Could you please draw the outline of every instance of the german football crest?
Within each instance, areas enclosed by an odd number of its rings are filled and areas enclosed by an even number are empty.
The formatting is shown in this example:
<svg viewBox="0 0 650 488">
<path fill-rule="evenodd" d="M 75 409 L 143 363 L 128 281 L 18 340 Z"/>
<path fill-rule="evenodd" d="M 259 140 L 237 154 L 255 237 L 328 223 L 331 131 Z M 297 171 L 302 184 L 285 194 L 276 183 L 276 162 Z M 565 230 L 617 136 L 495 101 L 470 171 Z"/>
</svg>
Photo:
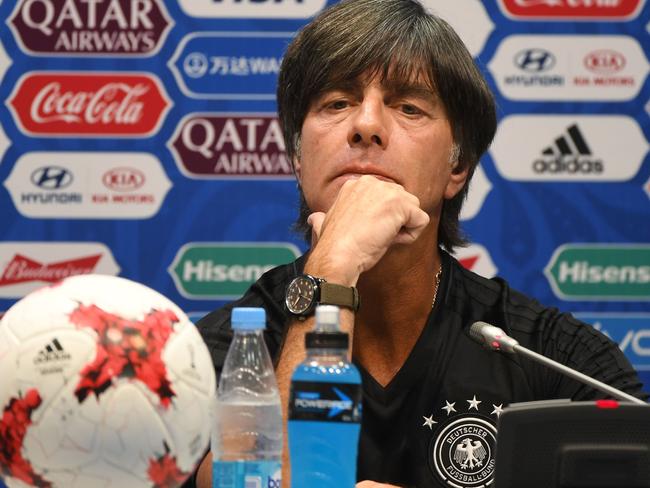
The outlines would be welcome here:
<svg viewBox="0 0 650 488">
<path fill-rule="evenodd" d="M 466 408 L 458 402 L 445 401 L 446 405 L 441 410 L 429 416 L 423 416 L 424 422 L 422 426 L 432 431 L 433 435 L 429 443 L 429 465 L 432 472 L 449 487 L 458 488 L 483 488 L 493 483 L 495 464 L 496 430 L 495 421 L 501 413 L 503 405 L 489 404 L 481 410 L 479 405 L 483 402 L 474 396 L 471 400 L 465 400 L 469 404 Z"/>
</svg>

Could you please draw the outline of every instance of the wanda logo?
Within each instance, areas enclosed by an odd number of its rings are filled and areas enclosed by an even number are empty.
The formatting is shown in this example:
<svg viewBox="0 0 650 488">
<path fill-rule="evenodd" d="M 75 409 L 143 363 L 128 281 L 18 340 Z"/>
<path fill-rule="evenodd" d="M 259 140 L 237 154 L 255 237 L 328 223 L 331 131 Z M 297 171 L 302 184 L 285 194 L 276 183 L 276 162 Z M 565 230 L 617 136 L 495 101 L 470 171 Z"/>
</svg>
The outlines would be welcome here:
<svg viewBox="0 0 650 488">
<path fill-rule="evenodd" d="M 70 73 L 45 72 L 41 73 L 28 73 L 19 81 L 10 97 L 9 105 L 19 126 L 25 133 L 47 136 L 135 136 L 152 135 L 157 131 L 171 103 L 158 79 L 151 75 L 111 73 Z"/>
<path fill-rule="evenodd" d="M 634 17 L 638 14 L 646 0 L 500 0 L 501 6 L 505 13 L 514 17 L 533 18 L 583 19 L 602 18 L 620 19 Z"/>
</svg>

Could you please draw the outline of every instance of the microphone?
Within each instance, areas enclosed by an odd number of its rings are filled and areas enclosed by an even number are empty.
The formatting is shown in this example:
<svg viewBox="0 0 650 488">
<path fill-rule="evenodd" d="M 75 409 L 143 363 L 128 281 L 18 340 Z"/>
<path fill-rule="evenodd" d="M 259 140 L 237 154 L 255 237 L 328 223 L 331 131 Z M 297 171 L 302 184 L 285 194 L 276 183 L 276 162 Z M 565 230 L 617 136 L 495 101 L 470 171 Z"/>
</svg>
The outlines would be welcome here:
<svg viewBox="0 0 650 488">
<path fill-rule="evenodd" d="M 568 376 L 575 380 L 620 400 L 648 406 L 645 402 L 635 397 L 555 361 L 537 353 L 520 345 L 517 340 L 509 336 L 500 328 L 481 321 L 477 321 L 471 325 L 469 332 L 470 337 L 475 341 L 490 350 L 503 352 L 511 354 L 519 354 Z"/>
</svg>

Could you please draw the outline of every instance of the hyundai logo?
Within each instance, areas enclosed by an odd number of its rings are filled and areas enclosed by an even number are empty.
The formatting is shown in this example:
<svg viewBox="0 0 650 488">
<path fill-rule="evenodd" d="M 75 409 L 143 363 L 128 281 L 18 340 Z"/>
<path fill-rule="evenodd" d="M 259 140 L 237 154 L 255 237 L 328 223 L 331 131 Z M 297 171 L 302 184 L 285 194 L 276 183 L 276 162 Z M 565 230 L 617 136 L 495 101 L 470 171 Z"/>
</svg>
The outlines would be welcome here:
<svg viewBox="0 0 650 488">
<path fill-rule="evenodd" d="M 68 170 L 64 168 L 56 166 L 44 166 L 34 171 L 31 175 L 31 180 L 33 184 L 45 190 L 55 190 L 62 189 L 68 186 L 72 183 L 73 179 L 72 173 Z"/>
<path fill-rule="evenodd" d="M 556 61 L 555 56 L 549 51 L 539 48 L 532 48 L 523 50 L 516 54 L 514 60 L 516 65 L 522 70 L 530 72 L 543 72 L 551 69 L 555 65 Z"/>
</svg>

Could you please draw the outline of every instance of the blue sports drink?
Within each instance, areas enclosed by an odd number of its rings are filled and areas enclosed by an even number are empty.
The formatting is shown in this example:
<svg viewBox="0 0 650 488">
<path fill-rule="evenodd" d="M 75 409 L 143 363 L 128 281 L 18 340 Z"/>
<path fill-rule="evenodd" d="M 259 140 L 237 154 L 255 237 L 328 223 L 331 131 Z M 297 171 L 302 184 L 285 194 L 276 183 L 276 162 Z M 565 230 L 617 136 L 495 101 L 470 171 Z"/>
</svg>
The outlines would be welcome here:
<svg viewBox="0 0 650 488">
<path fill-rule="evenodd" d="M 361 418 L 362 400 L 361 377 L 356 367 L 348 361 L 349 335 L 339 330 L 339 309 L 334 306 L 319 306 L 316 310 L 316 329 L 306 335 L 307 359 L 295 369 L 292 379 L 289 407 L 288 431 L 291 469 L 291 487 L 296 488 L 354 488 L 356 481 L 356 467 Z"/>
</svg>

